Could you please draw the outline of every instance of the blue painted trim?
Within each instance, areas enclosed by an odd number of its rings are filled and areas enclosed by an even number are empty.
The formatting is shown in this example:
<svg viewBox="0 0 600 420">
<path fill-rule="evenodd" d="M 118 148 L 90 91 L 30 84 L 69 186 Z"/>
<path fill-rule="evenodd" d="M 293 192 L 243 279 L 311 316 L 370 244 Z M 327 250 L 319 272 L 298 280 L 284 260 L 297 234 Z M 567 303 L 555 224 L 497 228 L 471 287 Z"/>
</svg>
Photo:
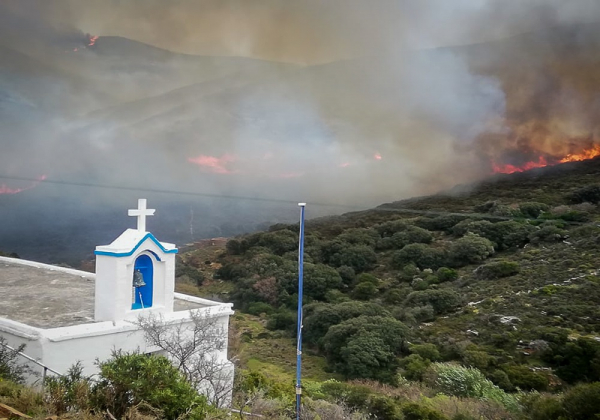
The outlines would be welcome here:
<svg viewBox="0 0 600 420">
<path fill-rule="evenodd" d="M 178 249 L 176 248 L 169 250 L 165 249 L 162 245 L 151 233 L 147 233 L 137 244 L 131 251 L 127 252 L 119 253 L 104 251 L 94 251 L 94 255 L 99 255 L 117 257 L 127 257 L 133 255 L 134 253 L 141 245 L 146 239 L 150 239 L 165 253 L 170 254 L 174 254 L 178 253 Z"/>
<path fill-rule="evenodd" d="M 153 251 L 148 249 L 147 251 L 153 255 L 157 261 L 161 261 L 160 257 L 154 252 Z"/>
</svg>

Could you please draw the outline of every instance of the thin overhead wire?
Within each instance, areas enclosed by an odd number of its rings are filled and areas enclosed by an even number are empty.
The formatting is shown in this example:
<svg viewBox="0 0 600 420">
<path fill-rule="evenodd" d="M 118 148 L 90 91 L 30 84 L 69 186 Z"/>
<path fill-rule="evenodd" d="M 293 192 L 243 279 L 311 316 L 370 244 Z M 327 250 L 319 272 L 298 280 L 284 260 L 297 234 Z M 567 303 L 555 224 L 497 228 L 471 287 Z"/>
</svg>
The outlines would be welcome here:
<svg viewBox="0 0 600 420">
<path fill-rule="evenodd" d="M 153 188 L 134 186 L 113 185 L 87 182 L 81 182 L 64 180 L 48 179 L 43 180 L 32 178 L 4 175 L 0 174 L 0 179 L 4 179 L 18 181 L 24 181 L 48 184 L 73 186 L 87 188 L 97 188 L 127 191 L 147 192 L 152 193 L 199 197 L 235 200 L 245 200 L 259 202 L 265 202 L 297 205 L 297 200 L 282 199 L 265 197 L 200 192 Z M 389 212 L 431 216 L 451 216 L 470 217 L 495 220 L 540 221 L 540 219 L 529 218 L 513 216 L 504 216 L 494 215 L 487 213 L 465 212 L 457 212 L 411 209 L 407 208 L 393 207 L 389 204 L 383 204 L 375 208 L 335 203 L 310 202 L 310 206 L 319 206 L 324 207 L 337 208 L 357 213 L 370 212 Z M 572 221 L 563 221 L 564 224 L 580 225 L 585 223 Z"/>
</svg>

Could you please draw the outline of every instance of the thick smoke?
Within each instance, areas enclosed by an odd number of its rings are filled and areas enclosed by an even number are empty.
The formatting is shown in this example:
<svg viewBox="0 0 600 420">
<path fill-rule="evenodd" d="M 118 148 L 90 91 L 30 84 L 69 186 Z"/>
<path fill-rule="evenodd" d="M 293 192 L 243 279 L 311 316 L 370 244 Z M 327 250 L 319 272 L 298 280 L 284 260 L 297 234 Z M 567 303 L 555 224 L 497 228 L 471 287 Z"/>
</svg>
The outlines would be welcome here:
<svg viewBox="0 0 600 420">
<path fill-rule="evenodd" d="M 177 1 L 142 0 L 87 2 L 76 0 L 53 1 L 5 0 L 0 5 L 0 165 L 3 175 L 36 178 L 43 174 L 51 180 L 130 187 L 365 207 L 414 195 L 430 193 L 489 175 L 491 159 L 530 159 L 529 153 L 563 154 L 598 139 L 599 84 L 596 77 L 600 32 L 588 23 L 600 17 L 600 4 L 596 1 L 535 0 L 524 2 L 482 0 L 378 1 L 341 0 Z M 240 212 L 260 222 L 277 222 L 280 213 L 241 202 L 213 202 L 203 202 L 204 219 L 196 215 L 198 226 L 190 236 L 230 234 L 249 227 L 223 227 Z M 108 189 L 68 188 L 57 185 L 45 191 L 62 203 L 119 204 L 136 194 Z M 176 229 L 185 233 L 192 204 L 185 202 Z M 343 211 L 341 207 L 322 207 L 312 215 Z M 188 200 L 172 194 L 164 202 Z M 0 179 L 0 184 L 18 181 Z"/>
</svg>

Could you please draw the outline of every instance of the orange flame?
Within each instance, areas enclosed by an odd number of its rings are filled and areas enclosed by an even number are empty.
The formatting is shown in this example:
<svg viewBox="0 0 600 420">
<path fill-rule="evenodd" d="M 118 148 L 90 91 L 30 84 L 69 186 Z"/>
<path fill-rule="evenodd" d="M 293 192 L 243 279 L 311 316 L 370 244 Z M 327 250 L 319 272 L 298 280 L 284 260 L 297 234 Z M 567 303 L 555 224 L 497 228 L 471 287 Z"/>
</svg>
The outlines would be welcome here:
<svg viewBox="0 0 600 420">
<path fill-rule="evenodd" d="M 569 154 L 559 161 L 562 163 L 568 162 L 581 161 L 591 159 L 600 156 L 600 145 L 594 145 L 594 146 L 579 153 Z"/>
<path fill-rule="evenodd" d="M 26 187 L 18 188 L 11 188 L 9 187 L 5 184 L 0 184 L 0 195 L 3 194 L 15 194 L 20 193 L 24 191 L 32 189 L 38 186 L 40 182 L 44 181 L 47 177 L 46 175 L 43 175 L 39 177 L 33 183 Z"/>
<path fill-rule="evenodd" d="M 91 36 L 90 35 L 89 40 L 88 46 L 94 46 L 95 44 L 95 43 L 99 37 L 100 36 Z"/>
<path fill-rule="evenodd" d="M 188 161 L 206 169 L 210 172 L 221 174 L 230 174 L 234 172 L 228 169 L 225 165 L 236 160 L 234 156 L 225 154 L 220 157 L 201 155 L 195 158 L 188 158 Z"/>
<path fill-rule="evenodd" d="M 492 163 L 494 173 L 508 173 L 521 172 L 536 168 L 548 166 L 547 160 L 542 156 L 536 161 L 530 161 L 523 164 L 519 166 L 508 164 L 500 164 Z"/>
<path fill-rule="evenodd" d="M 376 152 L 374 155 L 374 159 L 377 160 L 382 160 L 382 155 L 380 153 Z"/>
<path fill-rule="evenodd" d="M 521 165 L 503 164 L 492 162 L 492 168 L 494 173 L 506 173 L 523 172 L 531 169 L 555 165 L 559 163 L 573 162 L 587 160 L 600 156 L 600 145 L 595 145 L 586 149 L 585 149 L 578 153 L 567 154 L 564 158 L 556 158 L 549 162 L 544 156 L 540 156 L 537 161 L 529 161 Z"/>
</svg>

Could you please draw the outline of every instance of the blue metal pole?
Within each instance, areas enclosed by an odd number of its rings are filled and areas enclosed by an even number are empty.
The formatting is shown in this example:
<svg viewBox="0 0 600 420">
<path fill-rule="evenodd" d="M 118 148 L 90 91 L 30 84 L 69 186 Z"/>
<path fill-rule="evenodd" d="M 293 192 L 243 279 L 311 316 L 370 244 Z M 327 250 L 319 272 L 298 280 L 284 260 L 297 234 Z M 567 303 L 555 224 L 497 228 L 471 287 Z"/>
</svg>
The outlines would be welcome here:
<svg viewBox="0 0 600 420">
<path fill-rule="evenodd" d="M 298 267 L 298 308 L 297 341 L 297 365 L 296 398 L 296 419 L 300 420 L 301 406 L 301 396 L 302 392 L 301 383 L 301 366 L 302 344 L 302 329 L 303 313 L 302 309 L 303 297 L 303 265 L 304 243 L 304 227 L 305 209 L 306 203 L 298 203 L 301 208 L 300 221 L 299 244 Z"/>
</svg>

